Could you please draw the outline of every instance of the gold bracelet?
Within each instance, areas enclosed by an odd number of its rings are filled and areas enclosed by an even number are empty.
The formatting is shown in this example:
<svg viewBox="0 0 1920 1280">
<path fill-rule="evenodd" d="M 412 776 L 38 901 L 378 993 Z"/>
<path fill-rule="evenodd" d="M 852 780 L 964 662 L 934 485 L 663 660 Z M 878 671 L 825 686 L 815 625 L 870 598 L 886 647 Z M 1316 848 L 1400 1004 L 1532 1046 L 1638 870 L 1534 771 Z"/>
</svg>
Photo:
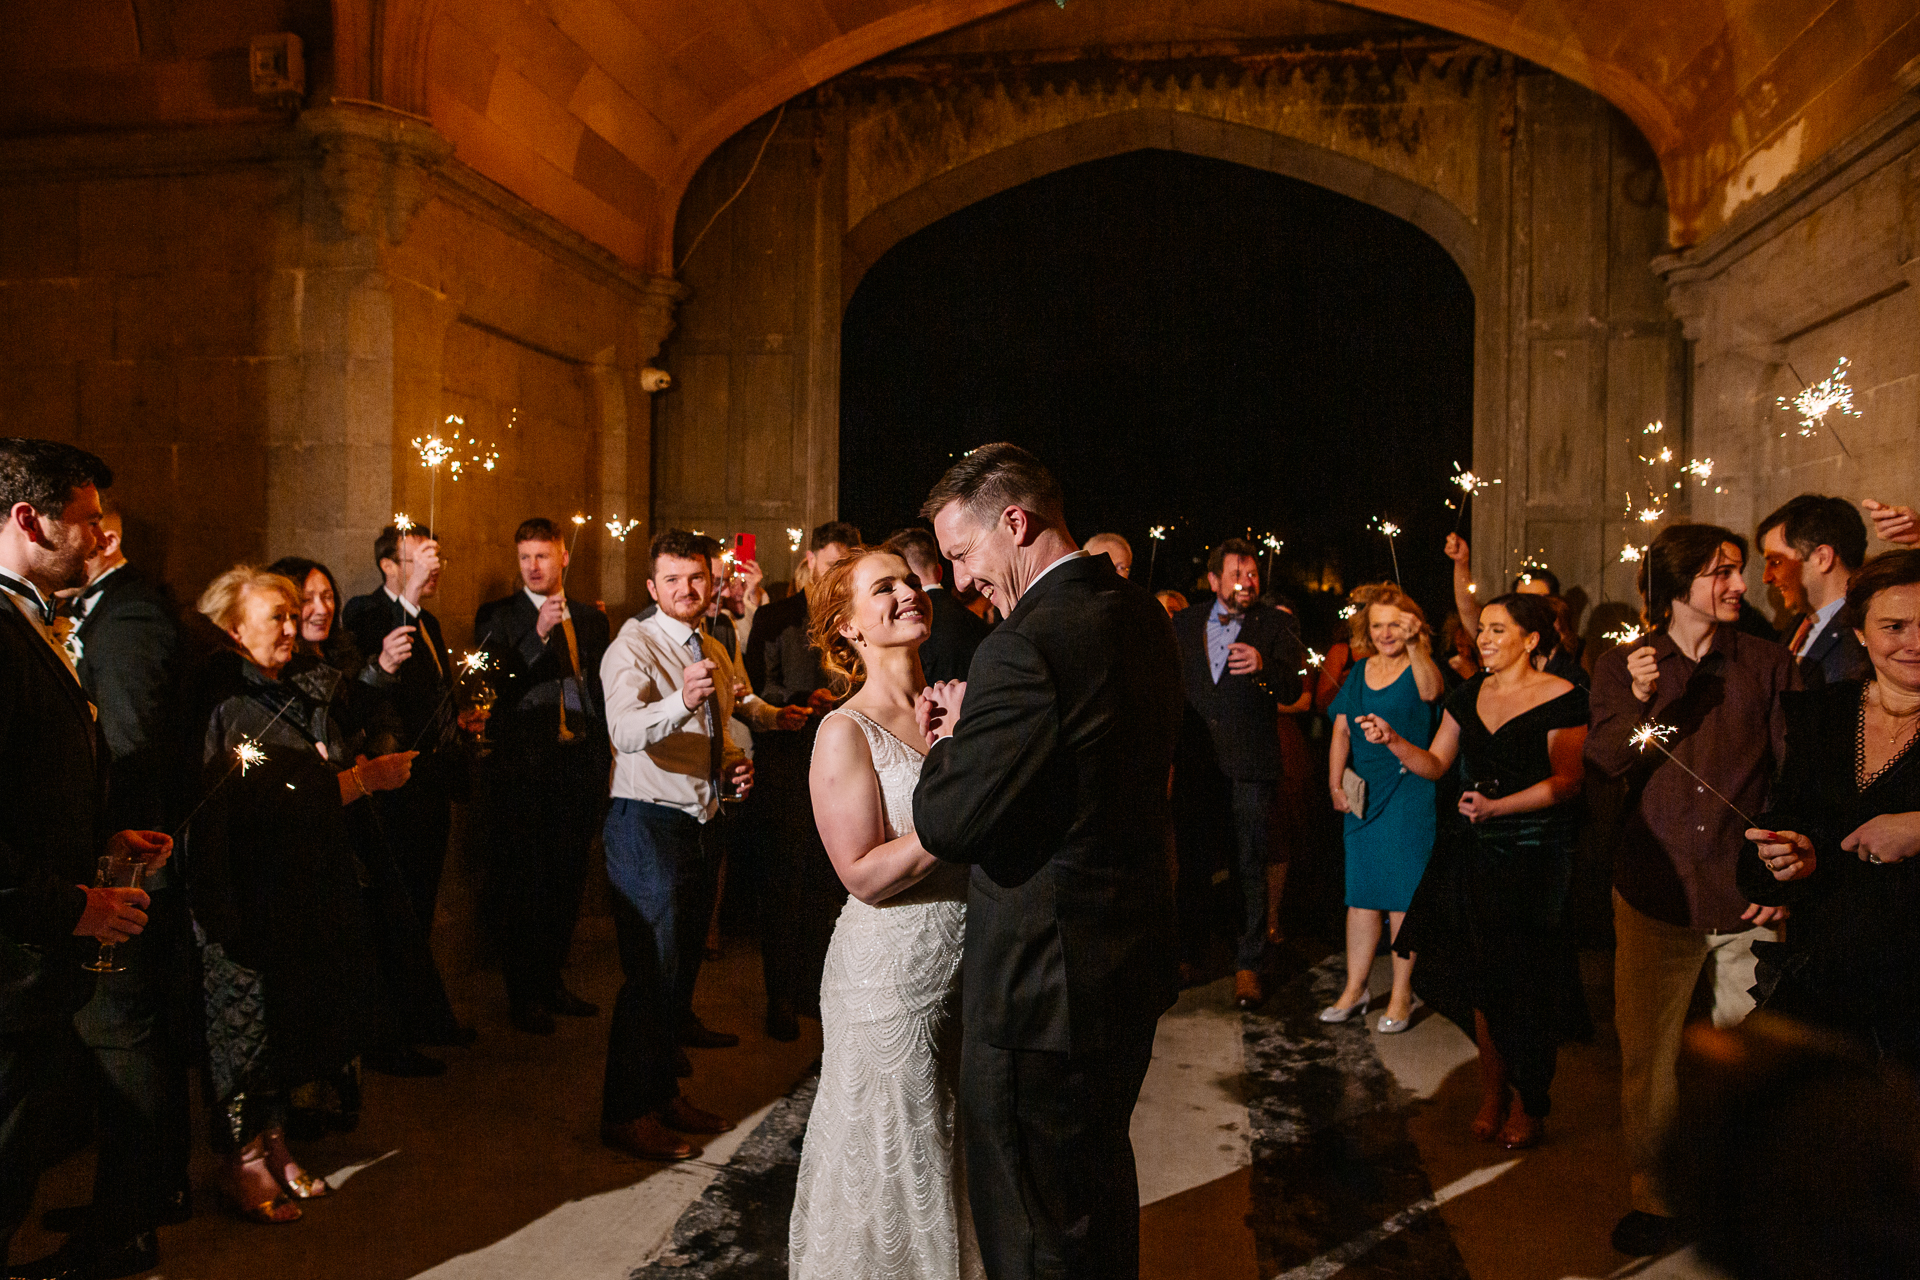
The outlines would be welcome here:
<svg viewBox="0 0 1920 1280">
<path fill-rule="evenodd" d="M 370 798 L 371 794 L 358 772 L 359 766 L 355 765 L 349 768 L 349 773 L 363 798 Z"/>
</svg>

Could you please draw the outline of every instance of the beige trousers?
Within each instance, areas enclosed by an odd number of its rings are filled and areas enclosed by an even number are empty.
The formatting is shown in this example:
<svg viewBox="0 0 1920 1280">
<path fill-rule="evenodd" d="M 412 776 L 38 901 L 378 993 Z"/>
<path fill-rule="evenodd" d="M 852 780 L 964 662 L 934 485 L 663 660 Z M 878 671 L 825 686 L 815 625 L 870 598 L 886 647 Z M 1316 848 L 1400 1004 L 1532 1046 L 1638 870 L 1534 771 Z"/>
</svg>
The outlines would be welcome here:
<svg viewBox="0 0 1920 1280">
<path fill-rule="evenodd" d="M 1615 971 L 1615 1021 L 1622 1054 L 1622 1125 L 1631 1174 L 1631 1204 L 1638 1211 L 1670 1216 L 1673 1212 L 1658 1183 L 1660 1146 L 1677 1110 L 1677 1066 L 1685 1020 L 1704 968 L 1707 973 L 1714 1026 L 1724 1028 L 1740 1023 L 1755 1006 L 1749 991 L 1755 981 L 1752 943 L 1777 936 L 1771 927 L 1716 934 L 1670 924 L 1640 913 L 1615 892 L 1613 898 L 1616 944 Z"/>
</svg>

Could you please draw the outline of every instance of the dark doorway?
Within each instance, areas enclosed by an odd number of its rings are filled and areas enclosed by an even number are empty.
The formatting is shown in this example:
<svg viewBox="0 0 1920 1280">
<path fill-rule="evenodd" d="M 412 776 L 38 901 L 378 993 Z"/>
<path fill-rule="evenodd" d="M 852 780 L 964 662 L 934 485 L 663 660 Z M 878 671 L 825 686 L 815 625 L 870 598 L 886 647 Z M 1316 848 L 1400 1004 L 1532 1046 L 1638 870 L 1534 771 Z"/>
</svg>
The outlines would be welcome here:
<svg viewBox="0 0 1920 1280">
<path fill-rule="evenodd" d="M 986 441 L 1009 438 L 1039 453 L 1063 479 L 1075 535 L 1117 530 L 1135 545 L 1137 580 L 1146 577 L 1150 525 L 1172 526 L 1159 550 L 1155 586 L 1190 588 L 1206 548 L 1227 535 L 1275 533 L 1287 543 L 1273 577 L 1290 595 L 1392 576 L 1388 544 L 1369 524 L 1384 515 L 1404 529 L 1397 544 L 1403 579 L 1438 620 L 1446 609 L 1448 569 L 1439 545 L 1452 524 L 1452 463 L 1471 466 L 1473 295 L 1446 251 L 1410 223 L 1321 188 L 1236 164 L 1164 151 L 1141 151 L 1063 170 L 967 207 L 899 243 L 864 277 L 845 314 L 842 351 L 841 512 L 874 539 L 913 520 L 927 489 L 953 456 Z"/>
</svg>

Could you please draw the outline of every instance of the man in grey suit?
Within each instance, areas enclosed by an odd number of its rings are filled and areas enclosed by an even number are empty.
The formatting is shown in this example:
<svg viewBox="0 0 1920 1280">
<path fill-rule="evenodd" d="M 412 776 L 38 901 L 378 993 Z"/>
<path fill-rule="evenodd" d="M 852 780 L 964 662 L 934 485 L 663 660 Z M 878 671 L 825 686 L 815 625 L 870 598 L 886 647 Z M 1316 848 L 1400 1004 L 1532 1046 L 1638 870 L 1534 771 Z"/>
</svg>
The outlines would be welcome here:
<svg viewBox="0 0 1920 1280">
<path fill-rule="evenodd" d="M 1151 1057 L 1156 1022 L 1177 992 L 1168 781 L 1185 698 L 1170 621 L 1151 594 L 1116 574 L 1109 559 L 1079 551 L 1067 530 L 1060 487 L 1036 458 L 1014 445 L 994 443 L 975 450 L 943 476 L 924 507 L 960 589 L 972 581 L 1007 618 L 976 649 L 967 682 L 930 686 L 918 710 L 930 747 L 914 800 L 916 830 L 925 848 L 939 858 L 972 865 L 963 971 L 962 1108 L 970 1198 L 984 1261 L 993 1280 L 1046 1276 L 1115 1280 L 1138 1273 L 1138 1193 L 1128 1124 Z"/>
</svg>

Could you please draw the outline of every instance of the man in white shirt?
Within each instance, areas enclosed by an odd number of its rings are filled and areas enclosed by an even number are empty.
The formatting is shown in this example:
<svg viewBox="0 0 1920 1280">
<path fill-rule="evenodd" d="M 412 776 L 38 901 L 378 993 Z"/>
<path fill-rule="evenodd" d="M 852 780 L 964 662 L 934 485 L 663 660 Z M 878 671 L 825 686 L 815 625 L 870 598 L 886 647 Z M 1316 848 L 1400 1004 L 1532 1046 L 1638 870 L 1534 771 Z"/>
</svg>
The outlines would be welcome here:
<svg viewBox="0 0 1920 1280">
<path fill-rule="evenodd" d="M 1837 619 L 1851 580 L 1864 561 L 1867 542 L 1866 523 L 1848 500 L 1802 493 L 1765 518 L 1758 527 L 1758 537 L 1765 564 L 1764 581 L 1778 590 L 1789 612 L 1802 616 L 1788 640 L 1806 687 L 1815 688 L 1842 680 L 1865 678 L 1869 673 L 1867 654 L 1852 629 Z"/>
<path fill-rule="evenodd" d="M 691 1005 L 723 852 L 717 818 L 722 800 L 742 798 L 752 786 L 753 766 L 723 729 L 735 711 L 735 682 L 745 683 L 730 652 L 701 628 L 714 588 L 710 554 L 700 535 L 673 529 L 657 535 L 650 548 L 649 592 L 659 609 L 622 625 L 600 666 L 615 761 L 612 798 L 603 833 L 624 981 L 613 1012 L 603 1098 L 602 1138 L 608 1145 L 650 1160 L 682 1160 L 699 1153 L 682 1135 L 724 1133 L 731 1123 L 681 1098 L 674 1068 L 676 1043 L 694 1021 Z M 754 698 L 740 708 L 760 730 L 775 728 L 778 711 Z"/>
</svg>

